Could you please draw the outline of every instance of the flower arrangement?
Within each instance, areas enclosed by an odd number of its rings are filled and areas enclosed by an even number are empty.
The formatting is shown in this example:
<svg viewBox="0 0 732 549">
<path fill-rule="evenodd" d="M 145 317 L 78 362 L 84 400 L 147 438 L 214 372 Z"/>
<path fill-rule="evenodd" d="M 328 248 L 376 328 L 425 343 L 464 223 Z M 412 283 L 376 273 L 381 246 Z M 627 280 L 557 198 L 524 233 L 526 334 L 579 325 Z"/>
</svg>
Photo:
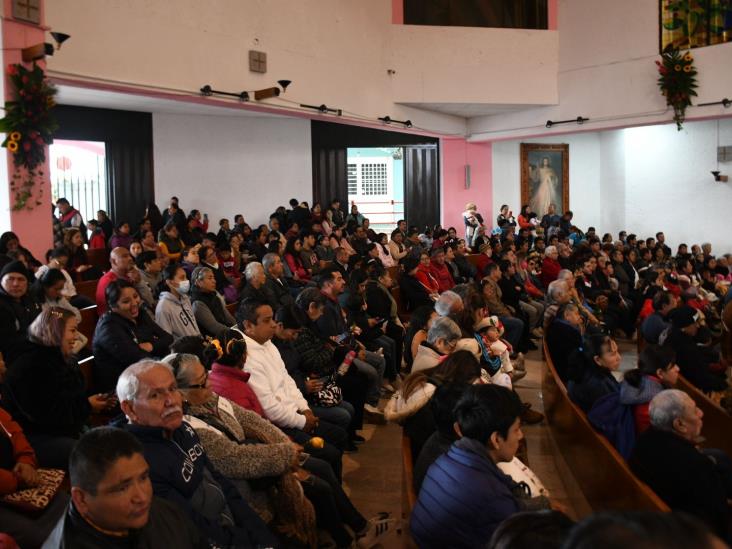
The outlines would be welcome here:
<svg viewBox="0 0 732 549">
<path fill-rule="evenodd" d="M 38 194 L 33 201 L 35 183 L 39 178 L 42 185 L 45 157 L 45 146 L 53 142 L 53 134 L 58 125 L 51 111 L 55 105 L 54 97 L 56 88 L 47 82 L 43 69 L 34 63 L 32 68 L 28 69 L 20 64 L 12 64 L 7 66 L 7 73 L 15 94 L 15 100 L 5 102 L 5 116 L 0 121 L 0 131 L 8 135 L 1 145 L 12 153 L 16 170 L 11 182 L 11 188 L 14 192 L 13 210 L 32 209 L 36 205 L 40 205 L 43 190 L 41 185 Z"/>
<path fill-rule="evenodd" d="M 697 72 L 693 65 L 694 59 L 690 52 L 683 53 L 671 46 L 666 46 L 661 55 L 661 60 L 655 60 L 659 74 L 658 85 L 666 99 L 666 103 L 674 109 L 674 119 L 680 132 L 685 118 L 686 107 L 692 105 L 691 98 L 697 95 L 696 91 L 697 85 L 696 78 Z"/>
</svg>

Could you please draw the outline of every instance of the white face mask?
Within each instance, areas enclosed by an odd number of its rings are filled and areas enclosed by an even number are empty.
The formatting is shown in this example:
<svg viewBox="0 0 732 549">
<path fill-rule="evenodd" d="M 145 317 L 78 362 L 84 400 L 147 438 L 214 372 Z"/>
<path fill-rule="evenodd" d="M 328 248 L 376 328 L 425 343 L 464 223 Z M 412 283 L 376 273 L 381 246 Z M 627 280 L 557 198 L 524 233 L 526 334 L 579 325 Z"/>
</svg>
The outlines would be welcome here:
<svg viewBox="0 0 732 549">
<path fill-rule="evenodd" d="M 210 264 L 211 267 L 215 269 L 218 269 L 219 267 L 219 265 L 217 261 L 216 263 L 214 263 Z"/>
<path fill-rule="evenodd" d="M 188 294 L 188 293 L 190 289 L 190 281 L 186 280 L 183 280 L 178 283 L 177 289 L 179 293 L 184 294 Z"/>
</svg>

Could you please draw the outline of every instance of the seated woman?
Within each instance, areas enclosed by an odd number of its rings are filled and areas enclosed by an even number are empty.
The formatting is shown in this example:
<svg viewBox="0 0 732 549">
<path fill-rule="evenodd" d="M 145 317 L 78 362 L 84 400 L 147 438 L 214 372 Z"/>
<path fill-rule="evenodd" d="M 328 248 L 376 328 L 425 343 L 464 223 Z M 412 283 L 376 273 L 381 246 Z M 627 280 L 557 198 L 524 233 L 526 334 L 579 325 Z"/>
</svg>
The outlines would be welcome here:
<svg viewBox="0 0 732 549">
<path fill-rule="evenodd" d="M 581 364 L 573 367 L 577 373 L 577 379 L 570 380 L 568 387 L 568 393 L 570 397 L 585 413 L 589 412 L 597 400 L 608 394 L 619 390 L 619 384 L 612 373 L 620 369 L 621 357 L 616 342 L 609 336 L 602 334 L 596 334 L 585 339 L 583 352 L 577 358 Z"/>
<path fill-rule="evenodd" d="M 449 384 L 472 384 L 481 380 L 481 370 L 479 362 L 470 351 L 456 351 L 435 367 L 410 374 L 404 381 L 401 390 L 396 392 L 388 402 L 384 411 L 385 418 L 389 421 L 403 425 L 404 431 L 410 437 L 412 448 L 412 455 L 416 457 L 427 439 L 436 431 L 436 425 L 428 404 L 438 386 Z"/>
<path fill-rule="evenodd" d="M 67 248 L 63 247 L 57 247 L 47 253 L 47 264 L 40 267 L 35 273 L 36 279 L 40 278 L 48 269 L 58 269 L 64 275 L 65 283 L 61 293 L 69 302 L 70 304 L 79 309 L 95 305 L 94 301 L 85 296 L 78 294 L 71 276 L 66 269 L 69 261 L 69 252 Z"/>
<path fill-rule="evenodd" d="M 63 273 L 59 270 L 54 268 L 45 271 L 41 277 L 37 279 L 31 288 L 31 293 L 37 302 L 45 309 L 51 307 L 61 308 L 67 310 L 73 314 L 76 319 L 78 325 L 81 321 L 81 313 L 77 308 L 70 304 L 68 300 L 64 297 L 63 292 L 66 283 L 66 279 Z M 84 334 L 78 333 L 77 341 L 74 346 L 72 354 L 76 355 L 87 345 L 88 339 Z"/>
<path fill-rule="evenodd" d="M 500 471 L 496 464 L 512 461 L 523 436 L 520 425 L 521 403 L 517 395 L 508 389 L 495 385 L 479 385 L 467 388 L 455 407 L 456 428 L 461 436 L 450 448 L 447 453 L 438 458 L 429 469 L 424 479 L 417 502 L 411 514 L 410 529 L 416 544 L 422 548 L 455 547 L 479 547 L 486 546 L 496 528 L 503 520 L 524 510 L 549 507 L 549 500 L 543 496 L 536 496 Z"/>
<path fill-rule="evenodd" d="M 172 262 L 176 262 L 180 260 L 184 245 L 179 235 L 179 230 L 174 221 L 171 220 L 166 223 L 158 236 L 160 249 L 168 258 Z"/>
<path fill-rule="evenodd" d="M 44 309 L 28 329 L 29 340 L 23 352 L 10 364 L 3 389 L 3 404 L 21 425 L 35 451 L 41 466 L 64 469 L 68 468 L 68 457 L 91 412 L 101 412 L 112 408 L 116 402 L 116 398 L 97 394 L 87 398 L 84 377 L 72 357 L 78 334 L 77 329 L 78 323 L 74 315 L 68 310 L 56 307 Z"/>
<path fill-rule="evenodd" d="M 429 294 L 435 298 L 439 295 L 440 291 L 439 287 L 439 283 L 432 273 L 431 268 L 431 263 L 430 254 L 424 250 L 419 257 L 419 263 L 415 275 L 416 279 L 420 282 Z"/>
<path fill-rule="evenodd" d="M 210 267 L 200 266 L 194 270 L 191 280 L 191 299 L 196 322 L 203 336 L 210 336 L 221 339 L 227 330 L 236 324 L 236 320 L 226 309 L 223 297 L 217 292 L 215 275 Z"/>
<path fill-rule="evenodd" d="M 220 351 L 211 364 L 209 374 L 210 388 L 217 394 L 248 410 L 255 412 L 262 417 L 266 417 L 256 394 L 248 384 L 250 373 L 242 371 L 246 360 L 246 343 L 241 333 L 237 330 L 229 330 L 219 342 Z"/>
<path fill-rule="evenodd" d="M 433 306 L 436 299 L 436 295 L 431 293 L 431 290 L 424 286 L 417 276 L 420 260 L 415 257 L 409 256 L 403 260 L 404 272 L 400 279 L 401 296 L 407 310 L 412 311 L 422 306 Z"/>
<path fill-rule="evenodd" d="M 117 247 L 123 247 L 129 249 L 133 239 L 130 233 L 130 225 L 125 221 L 119 221 L 116 226 L 113 235 L 109 241 L 109 249 L 113 249 Z"/>
<path fill-rule="evenodd" d="M 63 244 L 69 251 L 69 259 L 67 269 L 71 275 L 77 280 L 94 280 L 102 277 L 102 271 L 97 267 L 90 264 L 84 244 L 83 236 L 78 228 L 70 228 L 64 230 Z"/>
<path fill-rule="evenodd" d="M 680 370 L 676 362 L 676 354 L 669 346 L 649 345 L 643 349 L 638 359 L 638 368 L 625 373 L 620 389 L 620 404 L 633 406 L 633 411 L 637 436 L 650 428 L 649 405 L 655 395 L 666 389 L 673 388 L 678 380 Z"/>
<path fill-rule="evenodd" d="M 351 547 L 354 539 L 344 527 L 348 526 L 355 533 L 360 546 L 372 547 L 388 530 L 393 520 L 381 517 L 368 521 L 355 509 L 326 463 L 301 453 L 303 449 L 267 420 L 212 392 L 207 386 L 208 373 L 194 355 L 170 355 L 163 360 L 172 366 L 178 384 L 190 406 L 186 419 L 197 432 L 209 458 L 217 469 L 235 482 L 242 491 L 241 480 L 249 481 L 249 486 L 255 490 L 254 494 L 243 494 L 265 518 L 273 518 L 273 524 L 278 531 L 303 543 L 315 546 L 317 536 L 316 523 L 330 533 L 338 547 Z M 244 354 L 234 348 L 242 343 L 234 340 L 228 345 L 235 354 Z M 264 496 L 264 510 L 256 500 L 256 495 Z M 266 503 L 272 508 L 267 514 Z M 257 488 L 267 493 L 257 494 Z"/>
<path fill-rule="evenodd" d="M 411 371 L 412 364 L 422 342 L 426 340 L 428 331 L 431 326 L 433 320 L 437 318 L 437 313 L 432 305 L 424 305 L 414 310 L 410 316 L 404 339 L 404 360 L 408 371 Z"/>
<path fill-rule="evenodd" d="M 38 463 L 33 449 L 26 438 L 20 425 L 16 423 L 8 412 L 0 407 L 0 497 L 28 488 L 37 486 L 41 480 L 38 473 Z M 63 494 L 57 494 L 40 514 L 30 513 L 4 506 L 0 510 L 0 523 L 4 534 L 12 536 L 18 545 L 7 545 L 7 547 L 40 547 L 51 532 L 66 508 L 67 497 Z M 2 382 L 4 373 L 4 365 L 0 354 L 0 382 Z M 0 547 L 4 540 L 0 539 Z"/>
<path fill-rule="evenodd" d="M 305 268 L 302 262 L 300 255 L 302 248 L 302 241 L 296 237 L 288 238 L 287 244 L 285 248 L 284 259 L 292 274 L 293 280 L 304 283 L 310 281 L 312 277 L 312 273 Z"/>
<path fill-rule="evenodd" d="M 42 264 L 37 260 L 28 249 L 22 246 L 17 235 L 14 232 L 8 231 L 0 235 L 0 254 L 5 255 L 14 251 L 19 251 L 23 253 L 28 260 L 31 270 L 34 270 Z"/>
<path fill-rule="evenodd" d="M 166 356 L 174 338 L 159 326 L 155 322 L 141 305 L 141 299 L 136 289 L 126 280 L 117 280 L 110 283 L 105 290 L 105 298 L 108 310 L 98 321 L 93 338 L 94 366 L 93 371 L 95 391 L 105 392 L 114 391 L 119 376 L 128 366 L 142 359 Z"/>
<path fill-rule="evenodd" d="M 282 325 L 279 336 L 273 341 L 278 348 L 289 371 L 296 370 L 290 377 L 301 379 L 301 391 L 308 400 L 315 415 L 346 430 L 349 437 L 348 449 L 354 450 L 354 444 L 364 440 L 355 432 L 363 427 L 363 408 L 366 401 L 367 384 L 364 376 L 358 372 L 356 367 L 349 367 L 350 362 L 344 362 L 348 349 L 321 335 L 315 323 L 324 313 L 326 301 L 325 296 L 314 288 L 308 288 L 299 295 L 296 301 L 297 310 L 279 309 L 275 316 Z M 342 390 L 342 399 L 338 402 L 324 402 L 319 392 L 326 382 L 332 381 Z M 288 352 L 287 338 L 296 353 Z M 345 372 L 341 373 L 338 365 L 344 365 Z"/>
<path fill-rule="evenodd" d="M 164 267 L 160 283 L 157 288 L 159 294 L 155 314 L 155 320 L 158 325 L 176 339 L 185 336 L 201 335 L 198 327 L 188 293 L 190 289 L 190 284 L 185 271 L 180 264 L 174 263 Z"/>
</svg>

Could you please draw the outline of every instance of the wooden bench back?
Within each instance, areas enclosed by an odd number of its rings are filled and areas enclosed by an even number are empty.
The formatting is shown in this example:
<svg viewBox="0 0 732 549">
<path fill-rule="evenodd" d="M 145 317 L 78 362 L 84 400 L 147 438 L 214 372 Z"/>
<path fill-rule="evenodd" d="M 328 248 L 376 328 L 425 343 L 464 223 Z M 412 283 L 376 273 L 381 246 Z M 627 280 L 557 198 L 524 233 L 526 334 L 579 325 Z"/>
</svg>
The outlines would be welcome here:
<svg viewBox="0 0 732 549">
<path fill-rule="evenodd" d="M 103 271 L 107 272 L 110 268 L 109 255 L 110 251 L 106 249 L 88 249 L 87 252 L 87 257 L 90 264 L 97 267 Z"/>
<path fill-rule="evenodd" d="M 85 387 L 88 392 L 93 391 L 93 374 L 94 358 L 95 357 L 91 356 L 78 362 L 79 367 L 85 380 Z"/>
<path fill-rule="evenodd" d="M 83 281 L 76 282 L 74 284 L 78 294 L 84 296 L 88 298 L 92 301 L 96 303 L 96 291 L 98 283 L 98 278 L 97 280 Z"/>
<path fill-rule="evenodd" d="M 480 256 L 480 254 L 468 254 L 466 256 L 468 260 L 471 264 L 477 268 L 478 266 L 478 260 Z"/>
<path fill-rule="evenodd" d="M 417 496 L 414 488 L 413 475 L 414 461 L 412 453 L 411 441 L 408 435 L 402 430 L 401 444 L 402 450 L 402 515 L 403 519 L 408 520 L 412 510 L 416 502 Z"/>
<path fill-rule="evenodd" d="M 236 302 L 227 304 L 226 307 L 227 311 L 233 316 L 236 317 L 236 313 L 240 304 L 239 300 Z"/>
<path fill-rule="evenodd" d="M 92 306 L 80 309 L 81 317 L 81 321 L 78 326 L 78 331 L 88 339 L 87 348 L 91 349 L 92 345 L 92 341 L 98 319 L 96 304 Z"/>
<path fill-rule="evenodd" d="M 545 364 L 542 383 L 542 392 L 547 420 L 564 458 L 576 479 L 590 505 L 594 511 L 611 510 L 636 510 L 669 511 L 668 506 L 644 483 L 634 475 L 624 460 L 606 438 L 595 431 L 583 411 L 572 402 L 552 363 L 545 342 L 544 347 Z"/>
<path fill-rule="evenodd" d="M 723 450 L 732 458 L 732 417 L 722 408 L 681 375 L 675 387 L 685 392 L 692 398 L 703 413 L 703 421 L 702 436 L 706 438 L 702 446 L 712 448 L 718 448 Z"/>
</svg>

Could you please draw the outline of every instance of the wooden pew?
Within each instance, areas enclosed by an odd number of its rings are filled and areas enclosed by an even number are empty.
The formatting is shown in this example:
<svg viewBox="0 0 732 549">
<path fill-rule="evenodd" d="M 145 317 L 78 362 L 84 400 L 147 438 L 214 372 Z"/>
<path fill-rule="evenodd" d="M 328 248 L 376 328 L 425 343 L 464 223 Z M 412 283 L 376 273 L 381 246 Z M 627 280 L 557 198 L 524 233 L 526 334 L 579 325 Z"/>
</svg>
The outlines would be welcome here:
<svg viewBox="0 0 732 549">
<path fill-rule="evenodd" d="M 402 519 L 408 520 L 417 498 L 413 482 L 413 475 L 414 461 L 411 446 L 411 441 L 408 435 L 402 431 L 401 443 L 402 451 Z"/>
<path fill-rule="evenodd" d="M 718 448 L 724 450 L 728 455 L 732 457 L 732 417 L 722 408 L 682 376 L 679 376 L 676 387 L 689 395 L 703 412 L 703 421 L 702 436 L 706 439 L 701 446 L 712 448 Z"/>
<path fill-rule="evenodd" d="M 96 304 L 92 306 L 80 309 L 81 317 L 81 321 L 78 326 L 78 331 L 82 334 L 87 337 L 88 341 L 86 348 L 91 349 L 93 336 L 98 319 Z"/>
<path fill-rule="evenodd" d="M 88 297 L 92 301 L 96 303 L 96 290 L 99 279 L 95 280 L 75 282 L 75 287 L 78 294 Z"/>
<path fill-rule="evenodd" d="M 402 449 L 402 517 L 403 523 L 401 531 L 402 546 L 406 549 L 416 549 L 417 547 L 410 535 L 409 530 L 409 519 L 417 498 L 417 494 L 414 489 L 413 478 L 413 470 L 414 462 L 411 449 L 411 439 L 402 431 L 401 445 Z"/>
<path fill-rule="evenodd" d="M 236 313 L 240 304 L 239 300 L 236 302 L 227 304 L 226 307 L 227 311 L 233 316 L 236 317 Z"/>
<path fill-rule="evenodd" d="M 545 365 L 542 382 L 542 392 L 547 420 L 564 458 L 576 479 L 590 505 L 594 511 L 611 510 L 636 510 L 669 511 L 668 506 L 644 483 L 635 476 L 623 459 L 605 437 L 597 433 L 582 410 L 571 401 L 565 387 L 553 366 L 545 341 L 544 346 Z"/>
<path fill-rule="evenodd" d="M 95 357 L 91 356 L 78 362 L 78 365 L 85 380 L 85 387 L 88 392 L 91 392 L 93 389 L 93 372 L 94 358 Z"/>
<path fill-rule="evenodd" d="M 110 251 L 106 249 L 88 249 L 87 252 L 87 257 L 90 264 L 97 267 L 103 271 L 107 272 L 110 268 L 109 255 Z"/>
<path fill-rule="evenodd" d="M 467 259 L 471 264 L 477 268 L 478 266 L 478 260 L 480 256 L 480 254 L 469 254 L 465 256 L 467 257 Z"/>
</svg>

